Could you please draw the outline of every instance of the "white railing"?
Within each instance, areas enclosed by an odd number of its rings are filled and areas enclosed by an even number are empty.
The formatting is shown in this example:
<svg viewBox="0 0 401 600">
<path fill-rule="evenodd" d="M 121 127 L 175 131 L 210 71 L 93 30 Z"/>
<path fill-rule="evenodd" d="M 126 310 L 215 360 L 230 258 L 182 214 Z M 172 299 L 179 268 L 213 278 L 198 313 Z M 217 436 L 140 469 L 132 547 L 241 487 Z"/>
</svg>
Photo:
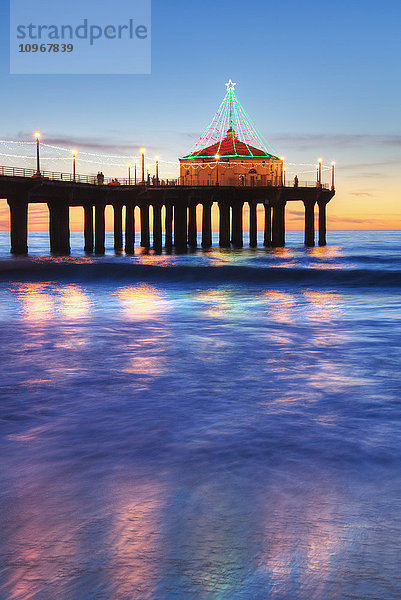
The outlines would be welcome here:
<svg viewBox="0 0 401 600">
<path fill-rule="evenodd" d="M 0 176 L 29 178 L 34 179 L 97 185 L 122 186 L 132 186 L 137 185 L 154 186 L 158 186 L 210 187 L 218 185 L 221 187 L 238 187 L 238 179 L 226 179 L 217 183 L 216 181 L 203 180 L 198 182 L 187 177 L 182 177 L 175 179 L 157 180 L 156 177 L 150 178 L 145 182 L 135 181 L 131 178 L 105 178 L 102 174 L 94 175 L 84 175 L 78 174 L 74 175 L 70 173 L 43 171 L 38 174 L 36 170 L 18 167 L 0 166 Z M 275 186 L 270 182 L 266 182 L 259 180 L 250 181 L 246 181 L 243 187 L 284 187 L 280 185 Z M 298 187 L 318 187 L 317 182 L 305 181 L 298 181 Z M 285 187 L 295 187 L 293 182 L 287 182 Z M 329 189 L 329 184 L 321 184 L 320 188 Z"/>
</svg>

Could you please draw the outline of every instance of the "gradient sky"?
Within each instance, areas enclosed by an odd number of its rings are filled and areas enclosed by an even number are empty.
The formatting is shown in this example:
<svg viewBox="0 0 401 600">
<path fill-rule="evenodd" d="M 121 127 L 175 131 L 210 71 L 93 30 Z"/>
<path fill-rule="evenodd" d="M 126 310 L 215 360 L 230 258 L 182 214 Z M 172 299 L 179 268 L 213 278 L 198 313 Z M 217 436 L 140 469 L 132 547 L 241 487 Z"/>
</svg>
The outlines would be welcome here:
<svg viewBox="0 0 401 600">
<path fill-rule="evenodd" d="M 277 155 L 283 155 L 289 163 L 314 164 L 320 155 L 328 165 L 332 159 L 337 160 L 337 195 L 329 206 L 329 227 L 336 229 L 401 229 L 401 112 L 400 43 L 401 5 L 399 1 L 325 2 L 284 0 L 278 3 L 255 0 L 251 3 L 234 0 L 204 0 L 200 2 L 152 0 L 152 75 L 110 76 L 31 76 L 9 75 L 9 4 L 1 0 L 0 19 L 0 98 L 0 139 L 31 140 L 34 130 L 41 130 L 44 139 L 71 147 L 94 149 L 100 153 L 136 153 L 140 146 L 146 146 L 149 155 L 159 154 L 164 160 L 174 160 L 186 153 L 211 120 L 225 93 L 225 83 L 231 77 L 237 84 L 236 91 L 239 99 Z M 303 173 L 308 167 L 290 166 L 290 177 L 297 172 L 300 179 L 314 180 L 315 173 Z M 289 228 L 302 228 L 301 215 L 295 209 L 288 214 Z M 1 228 L 8 228 L 7 208 L 2 200 L 0 214 Z M 40 214 L 32 224 L 40 227 Z M 176 171 L 170 167 L 165 177 Z"/>
</svg>

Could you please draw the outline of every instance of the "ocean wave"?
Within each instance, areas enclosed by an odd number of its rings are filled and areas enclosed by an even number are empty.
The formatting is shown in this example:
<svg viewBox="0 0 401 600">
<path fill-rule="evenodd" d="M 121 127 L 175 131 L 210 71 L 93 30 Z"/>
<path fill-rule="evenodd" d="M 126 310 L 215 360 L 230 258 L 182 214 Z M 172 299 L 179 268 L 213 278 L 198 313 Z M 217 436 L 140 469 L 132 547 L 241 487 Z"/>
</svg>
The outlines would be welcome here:
<svg viewBox="0 0 401 600">
<path fill-rule="evenodd" d="M 94 261 L 85 262 L 65 259 L 43 260 L 30 260 L 8 260 L 0 261 L 0 281 L 41 280 L 67 280 L 83 282 L 110 281 L 135 281 L 142 280 L 169 283 L 214 283 L 244 285 L 250 284 L 270 286 L 268 285 L 286 284 L 303 286 L 308 285 L 355 288 L 368 287 L 376 288 L 393 287 L 401 287 L 401 270 L 385 269 L 346 268 L 280 267 L 257 267 L 245 265 L 152 264 Z"/>
</svg>

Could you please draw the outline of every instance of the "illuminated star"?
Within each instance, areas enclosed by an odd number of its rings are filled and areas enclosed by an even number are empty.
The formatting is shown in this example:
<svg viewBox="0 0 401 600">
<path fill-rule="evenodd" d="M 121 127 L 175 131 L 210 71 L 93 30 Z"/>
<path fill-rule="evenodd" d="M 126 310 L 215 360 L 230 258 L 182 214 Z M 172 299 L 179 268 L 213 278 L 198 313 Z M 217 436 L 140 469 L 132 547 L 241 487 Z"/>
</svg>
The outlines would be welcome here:
<svg viewBox="0 0 401 600">
<path fill-rule="evenodd" d="M 236 83 L 233 83 L 231 79 L 230 79 L 228 83 L 226 83 L 227 91 L 234 91 L 235 89 Z"/>
</svg>

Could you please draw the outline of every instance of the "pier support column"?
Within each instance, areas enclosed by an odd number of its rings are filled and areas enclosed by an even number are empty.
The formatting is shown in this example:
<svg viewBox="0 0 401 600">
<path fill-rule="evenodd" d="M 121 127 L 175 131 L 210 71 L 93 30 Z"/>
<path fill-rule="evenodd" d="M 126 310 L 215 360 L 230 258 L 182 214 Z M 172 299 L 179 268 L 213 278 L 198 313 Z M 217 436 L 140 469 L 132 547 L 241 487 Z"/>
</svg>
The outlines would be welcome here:
<svg viewBox="0 0 401 600">
<path fill-rule="evenodd" d="M 173 223 L 173 205 L 169 203 L 165 205 L 165 246 L 167 250 L 171 250 L 173 243 L 173 237 L 172 233 Z"/>
<path fill-rule="evenodd" d="M 95 253 L 100 255 L 105 253 L 105 204 L 96 204 L 95 209 Z"/>
<path fill-rule="evenodd" d="M 235 248 L 243 248 L 243 202 L 236 202 L 232 207 L 232 243 Z"/>
<path fill-rule="evenodd" d="M 212 202 L 204 202 L 202 205 L 203 208 L 202 213 L 202 248 L 207 249 L 212 246 L 212 235 L 211 214 Z"/>
<path fill-rule="evenodd" d="M 189 206 L 189 213 L 188 236 L 188 245 L 192 248 L 197 248 L 197 216 L 196 211 L 198 206 L 192 202 Z"/>
<path fill-rule="evenodd" d="M 126 212 L 125 235 L 125 251 L 127 255 L 134 255 L 135 239 L 135 204 L 126 204 Z"/>
<path fill-rule="evenodd" d="M 319 238 L 318 240 L 319 246 L 326 246 L 326 212 L 327 200 L 318 199 L 319 215 Z"/>
<path fill-rule="evenodd" d="M 272 234 L 272 247 L 285 247 L 285 208 L 286 202 L 279 199 L 273 206 Z"/>
<path fill-rule="evenodd" d="M 149 249 L 150 245 L 150 240 L 149 217 L 149 205 L 141 205 L 140 208 L 141 230 L 141 246 L 145 249 Z"/>
<path fill-rule="evenodd" d="M 84 205 L 84 251 L 87 253 L 93 253 L 94 241 L 93 218 L 93 205 Z"/>
<path fill-rule="evenodd" d="M 28 202 L 24 198 L 18 197 L 14 197 L 7 200 L 10 210 L 10 232 L 11 244 L 10 253 L 17 255 L 24 255 L 28 253 L 28 247 L 27 243 L 28 235 Z"/>
<path fill-rule="evenodd" d="M 187 249 L 187 207 L 180 198 L 174 205 L 174 245 L 176 250 L 182 250 Z"/>
<path fill-rule="evenodd" d="M 314 216 L 314 212 L 315 200 L 304 200 L 305 214 L 305 234 L 304 239 L 306 247 L 315 247 L 315 233 Z"/>
<path fill-rule="evenodd" d="M 264 247 L 269 247 L 272 245 L 271 228 L 271 206 L 269 201 L 265 201 L 264 205 L 265 213 L 264 239 Z"/>
<path fill-rule="evenodd" d="M 158 204 L 154 204 L 153 207 L 153 247 L 156 252 L 160 253 L 162 250 L 162 228 L 161 213 L 162 207 Z"/>
<path fill-rule="evenodd" d="M 257 204 L 253 201 L 249 202 L 250 218 L 249 230 L 250 242 L 249 244 L 251 248 L 257 247 Z"/>
<path fill-rule="evenodd" d="M 69 217 L 69 206 L 64 199 L 59 202 L 48 202 L 49 214 L 50 253 L 54 254 L 61 255 L 70 255 L 70 240 Z"/>
<path fill-rule="evenodd" d="M 220 222 L 219 223 L 219 243 L 220 247 L 226 248 L 230 248 L 230 205 L 226 203 L 219 203 Z"/>
<path fill-rule="evenodd" d="M 114 249 L 116 253 L 121 253 L 123 248 L 123 240 L 122 217 L 122 204 L 118 203 L 113 206 L 114 212 Z"/>
</svg>

